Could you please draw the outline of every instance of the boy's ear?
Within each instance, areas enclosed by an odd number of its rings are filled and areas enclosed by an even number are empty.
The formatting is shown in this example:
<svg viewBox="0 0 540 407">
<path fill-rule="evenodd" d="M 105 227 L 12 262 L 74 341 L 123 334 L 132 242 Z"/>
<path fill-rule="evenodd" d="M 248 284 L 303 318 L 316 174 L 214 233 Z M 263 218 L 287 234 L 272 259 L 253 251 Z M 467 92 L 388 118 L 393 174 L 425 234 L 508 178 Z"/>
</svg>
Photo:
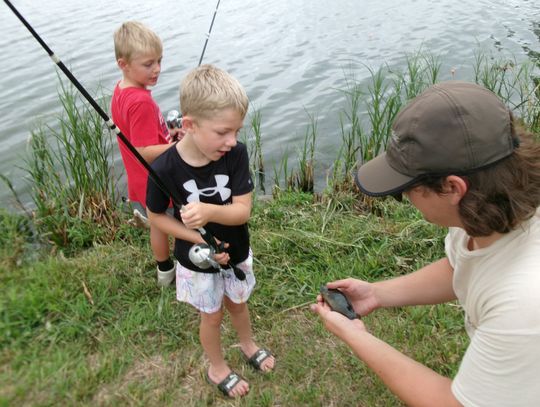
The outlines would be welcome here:
<svg viewBox="0 0 540 407">
<path fill-rule="evenodd" d="M 192 116 L 188 115 L 182 117 L 182 128 L 186 130 L 192 130 L 194 125 L 194 120 Z"/>
<path fill-rule="evenodd" d="M 123 58 L 119 58 L 117 61 L 117 64 L 120 69 L 123 70 L 127 67 L 128 63 L 128 61 L 127 60 Z"/>
</svg>

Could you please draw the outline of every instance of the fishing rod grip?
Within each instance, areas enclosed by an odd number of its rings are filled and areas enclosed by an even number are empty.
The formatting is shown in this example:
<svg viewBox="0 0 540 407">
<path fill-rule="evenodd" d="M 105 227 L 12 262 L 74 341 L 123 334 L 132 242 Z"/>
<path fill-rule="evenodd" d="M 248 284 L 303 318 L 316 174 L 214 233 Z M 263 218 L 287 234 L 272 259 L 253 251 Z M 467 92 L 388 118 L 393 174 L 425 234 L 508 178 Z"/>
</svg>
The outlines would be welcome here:
<svg viewBox="0 0 540 407">
<path fill-rule="evenodd" d="M 203 228 L 199 228 L 198 230 L 201 236 L 205 241 L 212 249 L 216 253 L 221 253 L 222 251 L 223 244 L 218 244 L 214 236 Z M 232 269 L 235 275 L 238 279 L 242 281 L 246 279 L 246 276 L 243 270 L 229 262 L 228 262 L 226 266 L 231 269 Z"/>
<path fill-rule="evenodd" d="M 199 228 L 198 230 L 200 234 L 203 239 L 216 253 L 220 253 L 221 251 L 219 247 L 218 246 L 217 242 L 212 234 L 204 229 L 205 228 Z"/>
</svg>

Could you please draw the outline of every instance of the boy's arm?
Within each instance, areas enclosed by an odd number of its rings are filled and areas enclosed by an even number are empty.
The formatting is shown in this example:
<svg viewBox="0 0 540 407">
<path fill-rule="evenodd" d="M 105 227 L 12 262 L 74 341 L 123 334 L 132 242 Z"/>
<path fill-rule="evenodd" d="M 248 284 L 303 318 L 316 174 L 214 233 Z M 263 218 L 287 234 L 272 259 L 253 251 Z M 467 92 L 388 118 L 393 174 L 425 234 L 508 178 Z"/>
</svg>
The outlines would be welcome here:
<svg viewBox="0 0 540 407">
<path fill-rule="evenodd" d="M 238 196 L 233 196 L 231 205 L 218 205 L 199 202 L 194 202 L 184 205 L 181 216 L 185 226 L 194 229 L 204 227 L 207 223 L 212 222 L 228 226 L 242 225 L 248 221 L 251 213 L 252 201 L 252 192 Z"/>
<path fill-rule="evenodd" d="M 195 244 L 198 243 L 204 243 L 204 240 L 199 232 L 188 228 L 175 218 L 167 214 L 166 212 L 162 213 L 158 213 L 152 212 L 147 206 L 146 210 L 149 219 L 152 225 L 163 232 L 178 239 L 191 242 Z"/>
<path fill-rule="evenodd" d="M 172 145 L 165 140 L 167 135 L 164 128 L 159 125 L 160 121 L 157 115 L 162 116 L 157 105 L 149 95 L 142 95 L 143 99 L 136 102 L 130 106 L 128 111 L 130 140 L 135 147 L 137 151 L 144 159 L 147 163 L 151 164 L 155 159 Z"/>
<path fill-rule="evenodd" d="M 157 145 L 152 145 L 141 147 L 135 147 L 137 151 L 144 159 L 150 165 L 156 158 L 173 145 L 174 144 L 159 144 Z"/>
</svg>

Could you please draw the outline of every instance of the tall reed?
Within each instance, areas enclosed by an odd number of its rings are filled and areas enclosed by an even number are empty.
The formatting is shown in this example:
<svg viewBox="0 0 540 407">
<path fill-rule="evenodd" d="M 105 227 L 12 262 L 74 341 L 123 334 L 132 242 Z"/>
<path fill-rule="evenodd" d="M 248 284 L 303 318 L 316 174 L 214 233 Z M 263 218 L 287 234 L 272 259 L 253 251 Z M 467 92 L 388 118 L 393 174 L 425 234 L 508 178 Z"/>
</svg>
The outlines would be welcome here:
<svg viewBox="0 0 540 407">
<path fill-rule="evenodd" d="M 370 78 L 367 85 L 363 85 L 353 78 L 347 78 L 346 82 L 347 88 L 343 90 L 346 100 L 346 106 L 344 112 L 340 115 L 341 135 L 342 144 L 334 161 L 330 175 L 327 181 L 328 186 L 327 191 L 334 193 L 354 189 L 353 172 L 358 162 L 362 163 L 370 160 L 384 151 L 391 135 L 391 126 L 398 112 L 405 102 L 413 98 L 428 86 L 436 82 L 440 73 L 440 63 L 439 59 L 429 54 L 420 52 L 406 56 L 406 67 L 404 71 L 393 70 L 387 67 L 381 67 L 376 71 L 369 67 Z"/>
<path fill-rule="evenodd" d="M 346 99 L 348 107 L 340 116 L 341 145 L 339 149 L 331 171 L 331 176 L 327 178 L 327 185 L 330 191 L 337 192 L 341 190 L 350 191 L 353 186 L 352 179 L 350 175 L 356 166 L 358 158 L 357 155 L 360 148 L 360 141 L 364 139 L 363 129 L 360 116 L 360 109 L 362 97 L 365 95 L 361 87 L 358 83 L 346 79 L 348 88 L 342 91 Z M 344 123 L 346 119 L 349 123 Z"/>
<path fill-rule="evenodd" d="M 29 142 L 29 152 L 25 162 L 25 170 L 30 181 L 32 199 L 35 206 L 34 218 L 37 229 L 42 237 L 60 247 L 85 247 L 96 241 L 110 238 L 114 233 L 118 224 L 116 205 L 116 179 L 111 165 L 113 144 L 110 132 L 106 128 L 98 114 L 81 102 L 81 98 L 71 85 L 67 86 L 60 81 L 59 99 L 64 111 L 59 118 L 57 128 L 50 126 L 41 126 L 32 132 Z M 100 104 L 105 105 L 105 99 L 100 99 Z"/>
<path fill-rule="evenodd" d="M 287 149 L 281 153 L 281 158 L 277 165 L 275 163 L 273 166 L 273 170 L 274 178 L 273 176 L 272 195 L 275 196 L 283 190 L 288 190 L 287 182 L 290 178 L 289 165 L 288 166 L 289 157 L 289 153 Z M 281 186 L 281 180 L 284 180 L 284 187 Z"/>
<path fill-rule="evenodd" d="M 261 117 L 260 110 L 255 110 L 250 119 L 251 127 L 252 132 L 253 130 L 253 147 L 251 151 L 250 158 L 254 174 L 258 182 L 257 186 L 258 186 L 264 195 L 266 193 L 265 182 L 265 176 L 264 163 L 262 151 Z"/>
<path fill-rule="evenodd" d="M 475 54 L 475 63 L 474 67 L 475 82 L 480 84 L 496 93 L 533 132 L 540 132 L 540 78 L 539 67 L 535 65 L 532 61 L 525 61 L 519 64 L 515 58 L 496 57 L 484 51 L 480 51 Z"/>
<path fill-rule="evenodd" d="M 317 122 L 316 118 L 308 113 L 309 119 L 309 125 L 305 132 L 303 145 L 299 153 L 299 162 L 298 169 L 292 172 L 287 181 L 287 185 L 289 190 L 304 192 L 314 192 L 314 160 L 317 132 Z"/>
</svg>

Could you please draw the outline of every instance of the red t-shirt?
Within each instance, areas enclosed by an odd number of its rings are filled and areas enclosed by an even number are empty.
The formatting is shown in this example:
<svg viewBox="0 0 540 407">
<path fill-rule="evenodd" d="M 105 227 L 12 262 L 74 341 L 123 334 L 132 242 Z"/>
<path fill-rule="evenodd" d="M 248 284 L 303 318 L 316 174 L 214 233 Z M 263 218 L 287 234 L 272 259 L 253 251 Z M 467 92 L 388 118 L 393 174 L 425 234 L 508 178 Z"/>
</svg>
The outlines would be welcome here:
<svg viewBox="0 0 540 407">
<path fill-rule="evenodd" d="M 117 83 L 112 96 L 111 105 L 112 120 L 134 147 L 143 147 L 162 144 L 168 144 L 170 140 L 169 130 L 158 106 L 152 98 L 150 90 L 141 88 L 129 87 L 121 89 Z M 127 175 L 128 196 L 130 201 L 137 202 L 146 208 L 146 192 L 148 172 L 128 149 L 121 140 L 117 140 Z"/>
</svg>

